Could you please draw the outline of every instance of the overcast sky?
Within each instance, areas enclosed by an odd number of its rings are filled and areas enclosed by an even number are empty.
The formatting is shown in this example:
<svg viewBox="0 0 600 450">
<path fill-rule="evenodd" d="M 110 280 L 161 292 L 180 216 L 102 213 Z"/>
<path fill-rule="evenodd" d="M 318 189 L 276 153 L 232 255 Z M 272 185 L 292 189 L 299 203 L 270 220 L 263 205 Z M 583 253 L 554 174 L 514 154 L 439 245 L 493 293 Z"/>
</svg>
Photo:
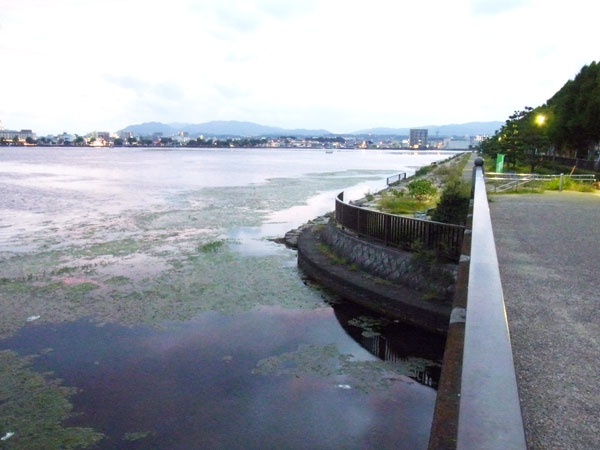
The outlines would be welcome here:
<svg viewBox="0 0 600 450">
<path fill-rule="evenodd" d="M 82 134 L 95 130 L 115 131 L 128 125 L 148 121 L 199 123 L 214 120 L 239 120 L 289 128 L 323 128 L 340 133 L 378 126 L 395 127 L 503 120 L 515 109 L 543 104 L 587 63 L 599 59 L 598 4 L 590 0 L 422 0 L 416 1 L 384 0 L 0 0 L 0 120 L 7 129 L 31 128 L 40 135 L 65 131 Z"/>
</svg>

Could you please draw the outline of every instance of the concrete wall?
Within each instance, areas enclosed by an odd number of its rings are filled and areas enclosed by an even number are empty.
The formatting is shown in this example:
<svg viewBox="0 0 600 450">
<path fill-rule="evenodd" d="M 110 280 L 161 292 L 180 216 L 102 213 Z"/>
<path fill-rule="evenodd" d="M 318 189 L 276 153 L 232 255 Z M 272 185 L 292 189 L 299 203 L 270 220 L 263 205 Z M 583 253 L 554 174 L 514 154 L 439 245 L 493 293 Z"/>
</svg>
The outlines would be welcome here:
<svg viewBox="0 0 600 450">
<path fill-rule="evenodd" d="M 320 237 L 335 253 L 353 263 L 357 264 L 361 269 L 370 274 L 389 281 L 406 286 L 421 292 L 431 289 L 432 280 L 428 277 L 426 268 L 421 267 L 415 260 L 413 253 L 392 248 L 358 238 L 342 230 L 331 223 L 321 230 Z M 454 282 L 456 275 L 456 265 L 448 264 L 441 268 L 451 275 L 452 281 L 446 286 L 440 286 L 447 291 L 447 295 L 451 298 L 454 291 Z"/>
</svg>

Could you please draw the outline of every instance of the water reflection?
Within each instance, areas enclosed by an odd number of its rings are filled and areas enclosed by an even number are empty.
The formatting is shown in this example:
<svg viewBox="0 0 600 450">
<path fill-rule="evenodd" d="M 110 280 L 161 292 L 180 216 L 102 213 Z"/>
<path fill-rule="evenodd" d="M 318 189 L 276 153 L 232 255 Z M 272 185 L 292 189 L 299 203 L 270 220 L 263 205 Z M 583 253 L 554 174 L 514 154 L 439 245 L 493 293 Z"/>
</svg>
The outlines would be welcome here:
<svg viewBox="0 0 600 450">
<path fill-rule="evenodd" d="M 414 368 L 411 378 L 420 383 L 437 389 L 440 375 L 440 363 L 443 357 L 445 338 L 396 321 L 389 321 L 375 313 L 349 303 L 343 303 L 334 305 L 335 316 L 342 327 L 355 341 L 372 354 L 384 361 L 409 363 L 411 358 L 429 359 L 430 364 Z M 377 324 L 375 333 L 368 331 L 373 328 L 367 321 L 367 326 L 357 326 L 371 318 Z M 364 328 L 368 329 L 366 334 Z"/>
<path fill-rule="evenodd" d="M 125 327 L 109 324 L 100 327 L 88 321 L 27 326 L 12 338 L 0 341 L 0 348 L 11 348 L 23 355 L 38 354 L 33 366 L 40 372 L 51 371 L 67 385 L 79 387 L 80 393 L 74 398 L 77 415 L 68 421 L 68 426 L 91 426 L 106 435 L 97 448 L 105 449 L 148 448 L 188 449 L 193 448 L 389 448 L 394 441 L 393 448 L 425 448 L 436 393 L 429 387 L 400 382 L 366 393 L 353 389 L 340 389 L 338 385 L 355 384 L 346 377 L 326 377 L 302 373 L 286 376 L 252 374 L 260 359 L 298 350 L 298 342 L 320 347 L 334 344 L 341 354 L 351 354 L 359 361 L 373 360 L 372 356 L 358 346 L 340 327 L 331 308 L 308 311 L 263 308 L 258 311 L 227 316 L 209 312 L 188 323 L 170 324 L 163 330 L 146 327 Z M 123 438 L 127 433 L 149 433 L 137 448 Z"/>
</svg>

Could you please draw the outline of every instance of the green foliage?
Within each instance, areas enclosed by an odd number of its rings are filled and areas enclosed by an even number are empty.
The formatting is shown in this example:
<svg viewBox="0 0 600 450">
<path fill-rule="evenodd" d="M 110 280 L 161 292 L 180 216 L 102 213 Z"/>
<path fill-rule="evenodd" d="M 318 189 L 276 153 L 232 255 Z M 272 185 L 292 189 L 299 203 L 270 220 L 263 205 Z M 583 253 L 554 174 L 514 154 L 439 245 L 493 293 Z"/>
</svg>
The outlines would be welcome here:
<svg viewBox="0 0 600 450">
<path fill-rule="evenodd" d="M 345 258 L 340 256 L 333 252 L 330 247 L 323 243 L 317 243 L 317 250 L 329 258 L 331 264 L 338 265 L 347 265 L 349 261 Z M 354 264 L 355 270 L 358 268 Z"/>
<path fill-rule="evenodd" d="M 415 177 L 418 177 L 423 176 L 427 174 L 432 171 L 435 167 L 436 166 L 430 165 L 426 166 L 424 166 L 418 169 L 415 173 Z"/>
<path fill-rule="evenodd" d="M 452 296 L 447 288 L 455 283 L 454 275 L 448 269 L 445 264 L 446 262 L 441 251 L 426 248 L 421 242 L 415 242 L 412 247 L 412 254 L 409 263 L 412 271 L 422 277 L 424 282 L 423 285 L 427 285 L 428 289 L 423 296 L 424 299 L 432 299 L 452 301 Z"/>
<path fill-rule="evenodd" d="M 545 104 L 536 108 L 525 107 L 523 111 L 516 111 L 496 134 L 482 143 L 482 152 L 494 160 L 498 153 L 506 154 L 506 162 L 508 166 L 523 163 L 529 164 L 533 173 L 539 161 L 537 153 L 552 148 L 558 155 L 574 156 L 584 159 L 588 157 L 589 150 L 600 141 L 600 72 L 600 64 L 594 61 L 589 65 L 584 66 L 574 80 L 570 80 Z M 545 120 L 540 124 L 536 119 L 542 114 Z"/>
<path fill-rule="evenodd" d="M 564 190 L 568 190 L 582 192 L 593 192 L 595 191 L 594 187 L 590 184 L 578 183 L 574 181 L 568 177 L 563 177 L 562 188 Z M 552 180 L 545 183 L 545 188 L 549 190 L 560 190 L 560 178 L 556 178 Z"/>
<path fill-rule="evenodd" d="M 437 192 L 437 189 L 430 180 L 426 180 L 416 180 L 408 184 L 409 195 L 413 197 L 422 202 L 435 196 Z"/>
<path fill-rule="evenodd" d="M 572 146 L 576 151 L 576 157 L 586 158 L 588 149 L 600 141 L 600 98 L 600 64 L 594 61 L 589 66 L 585 65 L 574 79 L 567 82 L 547 103 L 552 112 L 553 119 L 549 126 L 549 132 L 551 139 L 557 150 L 567 150 Z"/>
<path fill-rule="evenodd" d="M 393 214 L 411 214 L 417 211 L 422 211 L 429 207 L 433 207 L 434 203 L 431 201 L 420 201 L 411 197 L 406 197 L 400 192 L 393 191 L 392 194 L 387 193 L 382 196 L 379 201 L 379 208 L 381 211 Z"/>
<path fill-rule="evenodd" d="M 446 184 L 441 195 L 440 200 L 432 215 L 432 220 L 445 223 L 460 224 L 464 224 L 468 213 L 470 196 L 470 189 L 468 184 L 458 179 Z"/>
</svg>

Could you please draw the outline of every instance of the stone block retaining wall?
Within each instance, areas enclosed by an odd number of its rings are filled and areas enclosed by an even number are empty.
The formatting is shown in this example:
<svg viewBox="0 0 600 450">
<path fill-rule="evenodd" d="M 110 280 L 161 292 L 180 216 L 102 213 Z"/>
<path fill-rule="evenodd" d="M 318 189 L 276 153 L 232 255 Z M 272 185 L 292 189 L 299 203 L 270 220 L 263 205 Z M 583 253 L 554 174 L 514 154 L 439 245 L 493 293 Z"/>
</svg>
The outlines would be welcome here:
<svg viewBox="0 0 600 450">
<path fill-rule="evenodd" d="M 418 264 L 414 262 L 413 254 L 409 252 L 384 246 L 373 242 L 358 238 L 340 229 L 335 224 L 331 223 L 321 229 L 319 238 L 324 242 L 337 254 L 352 263 L 356 264 L 365 272 L 383 279 L 409 287 L 418 291 L 427 291 L 431 284 L 426 278 Z M 442 269 L 450 271 L 455 277 L 456 273 L 456 265 L 448 264 Z M 449 293 L 453 292 L 453 285 L 445 287 Z"/>
</svg>

